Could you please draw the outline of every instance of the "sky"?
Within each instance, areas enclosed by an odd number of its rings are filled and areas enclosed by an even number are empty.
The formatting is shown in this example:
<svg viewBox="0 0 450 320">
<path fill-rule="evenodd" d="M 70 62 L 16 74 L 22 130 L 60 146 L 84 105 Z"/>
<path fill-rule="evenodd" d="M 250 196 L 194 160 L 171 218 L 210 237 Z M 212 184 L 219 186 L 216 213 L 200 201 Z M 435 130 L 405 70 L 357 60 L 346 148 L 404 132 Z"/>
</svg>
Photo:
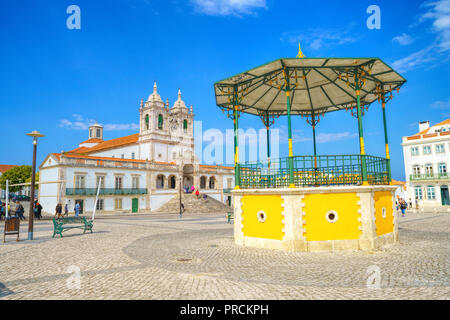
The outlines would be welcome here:
<svg viewBox="0 0 450 320">
<path fill-rule="evenodd" d="M 335 1 L 217 0 L 70 0 L 16 0 L 0 2 L 0 107 L 2 120 L 0 127 L 0 164 L 32 164 L 32 139 L 25 134 L 35 129 L 46 135 L 39 140 L 38 165 L 49 153 L 72 150 L 88 137 L 87 126 L 94 120 L 105 126 L 104 139 L 110 139 L 138 132 L 140 99 L 146 100 L 153 90 L 153 81 L 157 81 L 159 94 L 173 105 L 180 87 L 186 105 L 193 105 L 196 121 L 202 121 L 202 130 L 215 129 L 224 131 L 234 126 L 215 104 L 213 86 L 214 82 L 282 57 L 296 57 L 299 43 L 306 57 L 379 57 L 407 79 L 407 83 L 387 106 L 387 118 L 393 179 L 405 180 L 401 138 L 418 132 L 418 122 L 428 120 L 433 125 L 450 117 L 449 71 L 450 33 L 450 0 L 420 1 Z M 357 119 L 343 111 L 326 114 L 316 129 L 319 154 L 359 154 Z M 363 118 L 366 154 L 384 156 L 384 139 L 381 106 L 375 102 Z M 313 152 L 311 127 L 299 116 L 292 119 L 294 138 L 294 155 L 307 155 Z M 288 151 L 286 135 L 287 118 L 279 118 L 273 128 L 280 130 L 280 156 L 286 156 Z M 369 29 L 366 22 L 373 12 L 366 13 L 370 5 L 378 5 L 381 14 L 380 29 Z M 67 22 L 73 12 L 66 13 L 70 4 L 80 7 L 80 29 L 68 29 Z M 242 115 L 240 127 L 260 129 L 263 125 L 258 117 Z"/>
</svg>

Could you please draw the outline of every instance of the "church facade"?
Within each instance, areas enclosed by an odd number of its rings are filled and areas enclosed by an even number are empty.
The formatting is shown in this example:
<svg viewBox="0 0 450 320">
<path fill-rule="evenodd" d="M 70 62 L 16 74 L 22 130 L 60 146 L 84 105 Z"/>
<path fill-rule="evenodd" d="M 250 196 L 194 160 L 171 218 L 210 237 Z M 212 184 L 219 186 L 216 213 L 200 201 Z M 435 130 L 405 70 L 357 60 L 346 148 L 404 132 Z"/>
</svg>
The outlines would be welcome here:
<svg viewBox="0 0 450 320">
<path fill-rule="evenodd" d="M 187 108 L 178 90 L 178 98 L 172 107 L 161 99 L 155 82 L 153 92 L 146 101 L 141 100 L 140 107 L 139 133 L 110 140 L 103 140 L 103 127 L 97 123 L 89 127 L 88 139 L 71 151 L 49 154 L 40 166 L 39 200 L 45 211 L 53 213 L 57 203 L 68 204 L 71 212 L 76 202 L 80 203 L 84 212 L 93 211 L 97 193 L 99 189 L 99 200 L 96 208 L 97 212 L 150 212 L 156 210 L 178 194 L 181 189 L 196 187 L 199 191 L 224 203 L 230 201 L 230 195 L 225 191 L 234 187 L 234 168 L 215 165 L 202 165 L 195 154 L 193 125 L 194 119 L 193 107 Z"/>
</svg>

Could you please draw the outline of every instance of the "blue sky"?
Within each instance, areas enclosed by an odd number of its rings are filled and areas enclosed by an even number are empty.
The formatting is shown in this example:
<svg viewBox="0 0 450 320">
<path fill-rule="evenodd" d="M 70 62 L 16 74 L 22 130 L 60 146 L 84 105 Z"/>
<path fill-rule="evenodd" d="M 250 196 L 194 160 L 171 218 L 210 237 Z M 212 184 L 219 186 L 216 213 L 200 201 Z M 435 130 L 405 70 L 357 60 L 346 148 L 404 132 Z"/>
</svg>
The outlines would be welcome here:
<svg viewBox="0 0 450 320">
<path fill-rule="evenodd" d="M 232 127 L 232 122 L 215 106 L 213 82 L 281 57 L 296 57 L 299 40 L 306 57 L 377 56 L 398 70 L 409 81 L 387 106 L 388 126 L 394 179 L 404 179 L 401 137 L 416 133 L 419 121 L 429 120 L 434 124 L 450 117 L 449 73 L 450 29 L 450 0 L 422 1 L 286 1 L 264 0 L 99 0 L 45 1 L 18 0 L 0 2 L 0 68 L 0 106 L 1 110 L 0 141 L 0 164 L 31 164 L 32 140 L 24 134 L 37 129 L 47 136 L 40 140 L 38 163 L 49 153 L 71 150 L 87 137 L 86 125 L 93 119 L 105 125 L 105 140 L 137 132 L 139 101 L 152 93 L 153 81 L 157 80 L 159 93 L 173 105 L 180 87 L 187 105 L 193 104 L 197 120 L 203 120 L 203 130 L 210 128 L 226 129 Z M 327 114 L 317 129 L 319 154 L 335 154 L 358 153 L 357 120 L 345 112 Z M 384 156 L 384 146 L 381 107 L 375 102 L 363 120 L 367 154 Z M 303 118 L 294 117 L 294 154 L 312 154 L 311 130 Z M 69 30 L 66 26 L 67 6 L 77 4 L 81 10 L 81 30 Z M 366 25 L 368 5 L 377 4 L 381 10 L 381 30 L 369 30 Z M 243 128 L 260 128 L 262 122 L 256 117 L 242 116 L 240 123 Z M 287 155 L 287 141 L 281 140 L 280 155 Z M 279 119 L 276 126 L 285 133 L 286 119 Z"/>
</svg>

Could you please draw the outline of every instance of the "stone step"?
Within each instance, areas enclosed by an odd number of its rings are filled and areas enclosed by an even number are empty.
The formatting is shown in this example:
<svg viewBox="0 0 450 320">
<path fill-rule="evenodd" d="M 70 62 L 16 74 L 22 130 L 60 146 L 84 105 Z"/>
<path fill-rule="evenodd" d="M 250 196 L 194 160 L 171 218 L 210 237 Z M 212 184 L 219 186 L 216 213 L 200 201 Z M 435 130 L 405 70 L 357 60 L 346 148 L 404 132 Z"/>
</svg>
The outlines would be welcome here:
<svg viewBox="0 0 450 320">
<path fill-rule="evenodd" d="M 232 209 L 223 203 L 209 196 L 205 200 L 200 196 L 197 200 L 197 196 L 193 194 L 182 194 L 182 202 L 185 209 L 184 213 L 213 213 L 222 214 L 230 211 Z M 179 213 L 179 195 L 177 195 L 162 206 L 153 212 L 158 213 Z"/>
</svg>

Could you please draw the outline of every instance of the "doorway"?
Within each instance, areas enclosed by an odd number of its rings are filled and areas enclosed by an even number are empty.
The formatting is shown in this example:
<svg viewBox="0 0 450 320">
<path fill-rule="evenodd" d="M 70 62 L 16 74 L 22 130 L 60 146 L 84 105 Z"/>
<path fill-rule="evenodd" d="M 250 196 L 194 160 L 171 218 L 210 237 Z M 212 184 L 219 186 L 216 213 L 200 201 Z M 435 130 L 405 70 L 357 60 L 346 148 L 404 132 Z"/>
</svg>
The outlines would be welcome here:
<svg viewBox="0 0 450 320">
<path fill-rule="evenodd" d="M 441 193 L 441 199 L 442 205 L 450 205 L 449 189 L 448 186 L 443 185 L 440 189 Z"/>
<path fill-rule="evenodd" d="M 139 203 L 138 198 L 133 198 L 132 201 L 132 213 L 138 213 L 139 207 Z"/>
</svg>

